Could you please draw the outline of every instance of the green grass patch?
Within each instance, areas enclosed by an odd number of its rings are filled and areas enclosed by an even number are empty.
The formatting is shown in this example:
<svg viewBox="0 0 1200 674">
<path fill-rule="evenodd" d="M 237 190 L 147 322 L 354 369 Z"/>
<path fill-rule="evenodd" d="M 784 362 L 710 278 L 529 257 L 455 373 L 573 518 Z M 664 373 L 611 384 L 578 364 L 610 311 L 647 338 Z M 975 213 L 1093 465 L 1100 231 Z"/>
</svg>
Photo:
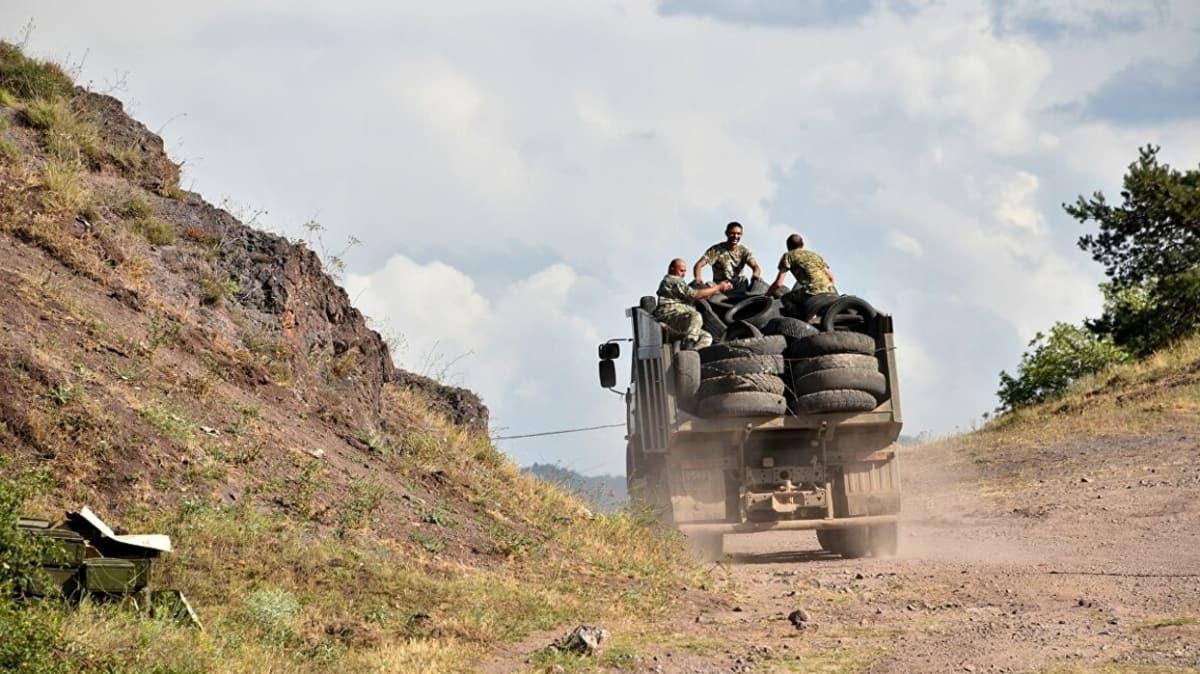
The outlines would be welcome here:
<svg viewBox="0 0 1200 674">
<path fill-rule="evenodd" d="M 5 138 L 0 138 L 0 160 L 11 163 L 19 160 L 21 156 L 21 152 L 17 145 L 11 141 Z"/>
<path fill-rule="evenodd" d="M 71 96 L 73 90 L 73 81 L 58 64 L 26 57 L 18 46 L 7 42 L 0 41 L 0 87 L 14 96 L 25 99 L 53 99 Z M 4 105 L 12 105 L 6 101 Z"/>
<path fill-rule="evenodd" d="M 41 181 L 44 189 L 41 194 L 41 203 L 44 208 L 51 211 L 66 213 L 78 213 L 89 200 L 91 195 L 84 182 L 84 171 L 78 162 L 49 159 L 41 171 Z"/>
<path fill-rule="evenodd" d="M 134 229 L 140 233 L 150 244 L 161 246 L 174 244 L 177 238 L 174 225 L 168 221 L 155 216 L 138 219 L 134 223 Z"/>
<path fill-rule="evenodd" d="M 203 304 L 211 306 L 221 306 L 226 299 L 235 295 L 240 291 L 240 286 L 236 280 L 206 274 L 200 280 L 200 297 Z"/>
<path fill-rule="evenodd" d="M 122 218 L 134 220 L 141 220 L 149 218 L 154 215 L 154 211 L 153 206 L 145 196 L 131 191 L 131 192 L 121 195 L 119 202 L 113 206 L 113 211 Z"/>
<path fill-rule="evenodd" d="M 139 416 L 165 436 L 182 444 L 187 444 L 193 441 L 195 437 L 195 425 L 189 421 L 173 409 L 162 405 L 150 405 L 139 410 Z"/>
</svg>

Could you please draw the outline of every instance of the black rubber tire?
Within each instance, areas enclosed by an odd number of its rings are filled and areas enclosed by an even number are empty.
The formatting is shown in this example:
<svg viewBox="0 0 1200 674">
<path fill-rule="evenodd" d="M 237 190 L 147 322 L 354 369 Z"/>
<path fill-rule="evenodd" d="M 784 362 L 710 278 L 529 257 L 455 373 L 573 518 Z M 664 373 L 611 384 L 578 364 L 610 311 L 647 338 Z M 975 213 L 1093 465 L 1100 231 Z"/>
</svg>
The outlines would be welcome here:
<svg viewBox="0 0 1200 674">
<path fill-rule="evenodd" d="M 829 552 L 836 553 L 833 532 L 833 530 L 828 530 L 818 529 L 815 531 L 818 543 L 822 549 Z"/>
<path fill-rule="evenodd" d="M 781 335 L 792 340 L 805 338 L 820 332 L 815 326 L 799 319 L 781 316 L 769 320 L 762 328 L 763 334 L 774 335 Z"/>
<path fill-rule="evenodd" d="M 702 363 L 708 363 L 735 358 L 739 358 L 757 355 L 780 355 L 786 347 L 786 339 L 780 336 L 760 336 L 760 337 L 727 341 L 700 350 L 700 359 Z"/>
<path fill-rule="evenodd" d="M 778 375 L 784 373 L 783 356 L 775 355 L 755 355 L 745 357 L 733 358 L 702 364 L 701 369 L 701 380 L 724 376 L 733 375 L 766 373 Z"/>
<path fill-rule="evenodd" d="M 730 324 L 740 321 L 746 321 L 760 328 L 770 320 L 779 316 L 779 302 L 773 298 L 760 295 L 745 298 L 736 304 L 724 314 L 723 318 L 726 324 Z"/>
<path fill-rule="evenodd" d="M 814 372 L 833 369 L 841 369 L 845 368 L 856 369 L 878 370 L 878 361 L 875 356 L 871 356 L 860 354 L 831 354 L 822 356 L 794 360 L 788 363 L 793 377 L 800 377 Z"/>
<path fill-rule="evenodd" d="M 726 327 L 723 321 L 720 319 L 719 312 L 712 307 L 707 300 L 701 300 L 695 303 L 696 308 L 701 316 L 703 329 L 711 335 L 715 344 L 724 341 L 726 333 Z"/>
<path fill-rule="evenodd" d="M 832 531 L 833 537 L 832 542 L 837 553 L 846 559 L 855 559 L 865 557 L 870 553 L 869 534 L 866 527 L 857 527 Z"/>
<path fill-rule="evenodd" d="M 801 315 L 799 317 L 805 320 L 822 313 L 826 308 L 838 300 L 841 296 L 836 293 L 822 293 L 808 297 L 802 304 L 799 311 Z"/>
<path fill-rule="evenodd" d="M 788 347 L 784 354 L 791 358 L 806 358 L 839 353 L 855 353 L 867 355 L 874 355 L 876 351 L 875 341 L 871 336 L 852 332 L 828 332 L 814 335 L 798 340 Z"/>
<path fill-rule="evenodd" d="M 866 318 L 872 318 L 878 314 L 877 310 L 869 303 L 861 298 L 851 295 L 845 295 L 826 307 L 822 316 L 820 324 L 821 332 L 834 332 L 836 318 L 841 315 L 852 312 Z"/>
<path fill-rule="evenodd" d="M 735 303 L 730 301 L 728 297 L 722 293 L 716 293 L 703 300 L 706 301 L 721 315 L 733 307 Z"/>
<path fill-rule="evenodd" d="M 763 373 L 747 375 L 733 375 L 709 378 L 701 382 L 696 393 L 696 397 L 701 400 L 714 396 L 738 392 L 762 392 L 783 395 L 785 388 L 784 381 L 777 375 Z"/>
<path fill-rule="evenodd" d="M 847 389 L 871 393 L 877 401 L 885 395 L 887 383 L 883 374 L 876 369 L 837 368 L 817 371 L 794 378 L 794 390 L 797 397 L 822 391 Z"/>
<path fill-rule="evenodd" d="M 761 337 L 765 334 L 759 328 L 750 323 L 744 321 L 740 321 L 727 326 L 725 337 L 726 341 L 735 340 L 748 339 Z"/>
<path fill-rule="evenodd" d="M 657 298 L 654 296 L 642 296 L 639 302 L 639 307 L 648 313 L 653 313 L 657 305 Z"/>
<path fill-rule="evenodd" d="M 693 410 L 700 384 L 700 357 L 698 352 L 689 350 L 682 350 L 676 354 L 674 363 L 675 367 L 676 400 L 677 406 L 687 410 Z"/>
<path fill-rule="evenodd" d="M 786 399 L 781 395 L 759 392 L 737 392 L 707 398 L 700 401 L 697 407 L 698 414 L 703 417 L 777 416 L 785 414 L 787 406 Z"/>
<path fill-rule="evenodd" d="M 808 413 L 839 413 L 872 411 L 878 406 L 874 395 L 862 391 L 850 390 L 826 390 L 797 396 L 795 403 L 796 412 L 801 414 Z"/>
<path fill-rule="evenodd" d="M 700 361 L 705 363 L 735 359 L 742 359 L 747 356 L 773 356 L 782 354 L 787 346 L 786 340 L 778 335 L 767 337 L 752 337 L 748 339 L 735 339 L 700 350 Z"/>
<path fill-rule="evenodd" d="M 770 288 L 770 284 L 760 278 L 756 277 L 752 279 L 746 292 L 748 296 L 752 296 L 765 295 Z"/>
</svg>

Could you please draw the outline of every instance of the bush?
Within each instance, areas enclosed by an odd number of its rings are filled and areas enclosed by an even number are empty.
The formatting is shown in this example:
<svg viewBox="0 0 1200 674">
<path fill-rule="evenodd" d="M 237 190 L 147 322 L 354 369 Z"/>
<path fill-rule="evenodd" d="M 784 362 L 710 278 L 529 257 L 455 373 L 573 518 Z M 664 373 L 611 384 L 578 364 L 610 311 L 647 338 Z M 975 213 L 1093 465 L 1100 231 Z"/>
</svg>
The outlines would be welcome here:
<svg viewBox="0 0 1200 674">
<path fill-rule="evenodd" d="M 141 232 L 148 242 L 154 245 L 171 245 L 175 243 L 176 239 L 176 233 L 173 225 L 169 222 L 160 218 L 154 217 L 149 217 L 139 220 L 136 224 L 136 228 Z"/>
<path fill-rule="evenodd" d="M 0 671 L 19 673 L 63 672 L 67 670 L 56 658 L 56 648 L 62 638 L 59 617 L 51 608 L 37 605 L 27 606 L 12 599 L 31 584 L 45 580 L 40 571 L 41 560 L 50 552 L 48 540 L 30 536 L 18 530 L 17 523 L 26 500 L 45 489 L 50 481 L 43 472 L 27 472 L 11 477 L 5 474 L 5 460 L 0 456 L 0 636 Z"/>
<path fill-rule="evenodd" d="M 1045 401 L 1062 393 L 1075 381 L 1084 376 L 1100 371 L 1109 365 L 1125 361 L 1130 357 L 1127 352 L 1114 344 L 1111 337 L 1096 335 L 1085 328 L 1060 322 L 1055 324 L 1048 334 L 1038 333 L 1028 345 L 1032 350 L 1023 354 L 1015 377 L 1002 370 L 1000 374 L 1000 389 L 996 392 L 1002 404 L 996 411 L 1001 412 Z"/>
<path fill-rule="evenodd" d="M 114 207 L 114 212 L 122 218 L 138 220 L 145 219 L 153 216 L 154 212 L 152 204 L 142 195 L 131 192 L 126 194 L 123 200 Z"/>
<path fill-rule="evenodd" d="M 1105 299 L 1103 315 L 1098 319 L 1086 321 L 1087 328 L 1096 334 L 1111 336 L 1114 343 L 1138 357 L 1143 357 L 1191 334 L 1200 324 L 1200 302 L 1195 301 L 1200 295 L 1200 268 L 1160 278 L 1154 278 L 1135 284 L 1120 286 L 1114 283 L 1104 283 L 1100 285 Z"/>
<path fill-rule="evenodd" d="M 212 275 L 204 275 L 200 281 L 201 302 L 206 305 L 220 306 L 226 298 L 234 295 L 240 291 L 240 285 L 233 279 L 222 279 Z"/>
<path fill-rule="evenodd" d="M 19 47 L 7 42 L 0 41 L 0 87 L 21 98 L 29 99 L 38 98 L 52 99 L 71 95 L 73 91 L 73 84 L 70 77 L 56 64 L 31 59 L 25 56 Z"/>
</svg>

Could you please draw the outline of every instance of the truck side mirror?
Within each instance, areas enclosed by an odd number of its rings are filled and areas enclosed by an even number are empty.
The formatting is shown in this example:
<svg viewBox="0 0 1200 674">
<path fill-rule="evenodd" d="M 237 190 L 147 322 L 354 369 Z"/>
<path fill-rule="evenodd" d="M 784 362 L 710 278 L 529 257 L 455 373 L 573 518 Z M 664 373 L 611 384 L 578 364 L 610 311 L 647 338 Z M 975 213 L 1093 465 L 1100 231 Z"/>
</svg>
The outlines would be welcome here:
<svg viewBox="0 0 1200 674">
<path fill-rule="evenodd" d="M 607 342 L 599 345 L 598 352 L 600 360 L 612 360 L 618 358 L 620 355 L 620 347 L 618 342 Z"/>
<path fill-rule="evenodd" d="M 601 387 L 609 389 L 615 387 L 617 382 L 615 364 L 613 360 L 606 359 L 599 362 L 599 376 Z"/>
</svg>

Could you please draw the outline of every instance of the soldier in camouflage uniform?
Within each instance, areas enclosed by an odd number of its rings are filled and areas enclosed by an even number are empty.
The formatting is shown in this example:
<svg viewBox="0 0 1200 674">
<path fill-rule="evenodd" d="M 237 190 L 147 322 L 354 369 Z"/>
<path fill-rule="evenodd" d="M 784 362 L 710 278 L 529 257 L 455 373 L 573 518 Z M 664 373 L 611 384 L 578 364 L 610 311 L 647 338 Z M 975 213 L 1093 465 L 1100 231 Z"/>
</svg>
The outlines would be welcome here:
<svg viewBox="0 0 1200 674">
<path fill-rule="evenodd" d="M 728 281 L 737 289 L 743 289 L 749 284 L 741 274 L 746 266 L 750 266 L 754 278 L 761 278 L 761 270 L 751 250 L 740 243 L 743 232 L 742 224 L 735 222 L 729 222 L 725 229 L 726 241 L 710 246 L 693 266 L 694 279 L 697 285 L 703 285 L 702 268 L 710 263 L 713 267 L 713 283 Z"/>
<path fill-rule="evenodd" d="M 810 296 L 827 293 L 836 293 L 835 280 L 831 269 L 819 254 L 804 248 L 804 239 L 798 234 L 792 234 L 786 241 L 788 251 L 781 257 L 778 267 L 778 275 L 768 291 L 768 295 L 774 295 L 782 286 L 787 273 L 791 272 L 797 281 L 791 291 L 782 296 L 782 301 L 787 305 L 800 307 Z"/>
<path fill-rule="evenodd" d="M 683 349 L 700 349 L 712 344 L 712 336 L 702 329 L 702 318 L 694 305 L 696 301 L 704 299 L 720 292 L 727 292 L 732 288 L 732 284 L 726 281 L 704 288 L 694 288 L 685 281 L 686 265 L 684 259 L 676 258 L 670 262 L 667 275 L 663 278 L 657 291 L 658 302 L 653 314 L 654 318 L 665 325 L 671 335 L 684 337 Z"/>
</svg>

